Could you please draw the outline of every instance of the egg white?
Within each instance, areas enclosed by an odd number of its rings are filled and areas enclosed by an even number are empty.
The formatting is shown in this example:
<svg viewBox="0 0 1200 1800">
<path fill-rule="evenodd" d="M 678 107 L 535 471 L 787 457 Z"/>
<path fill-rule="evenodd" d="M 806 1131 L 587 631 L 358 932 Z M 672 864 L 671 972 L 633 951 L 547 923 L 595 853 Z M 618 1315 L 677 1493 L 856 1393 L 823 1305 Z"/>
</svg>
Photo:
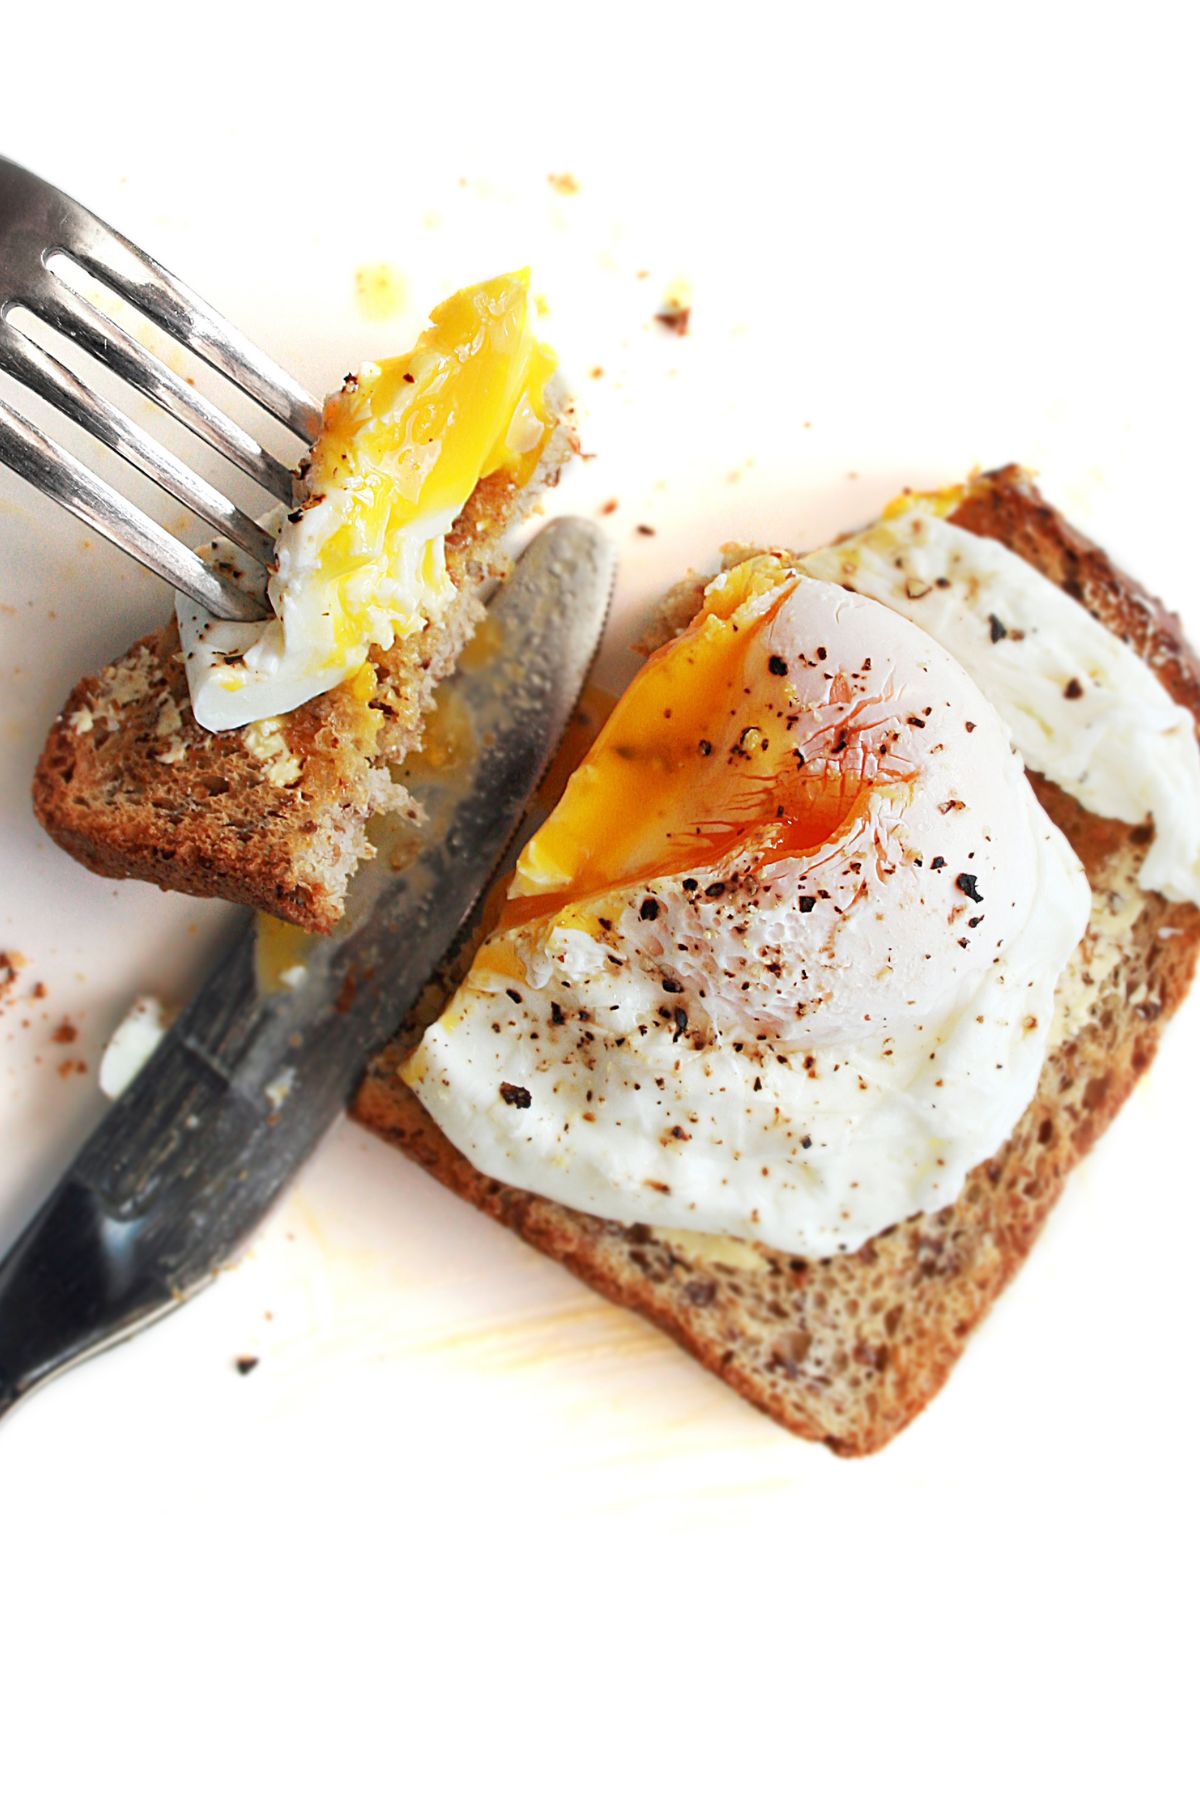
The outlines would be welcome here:
<svg viewBox="0 0 1200 1800">
<path fill-rule="evenodd" d="M 1138 872 L 1139 885 L 1173 899 L 1200 904 L 1200 750 L 1192 713 L 1174 701 L 1147 662 L 1063 590 L 1008 548 L 917 507 L 803 558 L 803 566 L 820 578 L 844 583 L 909 618 L 944 646 L 978 683 L 1002 715 L 1027 766 L 1049 777 L 1092 812 L 1133 825 L 1152 818 L 1155 836 Z"/>
</svg>

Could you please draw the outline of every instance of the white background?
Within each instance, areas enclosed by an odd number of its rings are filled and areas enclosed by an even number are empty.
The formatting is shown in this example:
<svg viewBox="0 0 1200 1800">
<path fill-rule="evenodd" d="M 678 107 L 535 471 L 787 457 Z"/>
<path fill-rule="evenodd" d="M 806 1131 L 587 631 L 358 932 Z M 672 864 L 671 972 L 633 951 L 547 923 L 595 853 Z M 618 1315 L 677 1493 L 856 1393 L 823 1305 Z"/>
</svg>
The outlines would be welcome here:
<svg viewBox="0 0 1200 1800">
<path fill-rule="evenodd" d="M 18 1800 L 74 1795 L 386 1795 L 1183 1793 L 1194 1790 L 1196 1176 L 1191 1118 L 1200 1023 L 1194 1004 L 932 1410 L 878 1459 L 851 1465 L 783 1435 L 662 1340 L 445 1194 L 355 1127 L 336 1128 L 242 1264 L 166 1325 L 51 1387 L 0 1427 L 0 1793 Z M 176 269 L 319 392 L 364 356 L 404 349 L 425 310 L 455 284 L 528 261 L 581 402 L 588 451 L 561 504 L 591 513 L 610 497 L 623 564 L 608 672 L 658 589 L 732 537 L 805 544 L 864 520 L 900 485 L 953 481 L 974 463 L 1032 463 L 1049 494 L 1200 628 L 1196 575 L 1195 61 L 1169 7 L 789 8 L 785 23 L 739 8 L 397 8 L 334 9 L 108 9 L 5 25 L 4 151 L 66 187 Z M 48 997 L 0 1013 L 0 1241 L 20 1224 L 97 1115 L 96 1052 L 135 993 L 186 996 L 222 926 L 219 907 L 91 878 L 38 834 L 26 802 L 36 749 L 72 681 L 162 618 L 162 588 L 0 470 L 0 948 L 21 950 Z M 363 318 L 354 275 L 380 263 L 404 277 L 407 304 L 385 322 Z M 665 334 L 651 314 L 684 281 L 695 307 L 688 338 Z M 69 1052 L 50 1040 L 64 1014 L 81 1030 Z"/>
</svg>

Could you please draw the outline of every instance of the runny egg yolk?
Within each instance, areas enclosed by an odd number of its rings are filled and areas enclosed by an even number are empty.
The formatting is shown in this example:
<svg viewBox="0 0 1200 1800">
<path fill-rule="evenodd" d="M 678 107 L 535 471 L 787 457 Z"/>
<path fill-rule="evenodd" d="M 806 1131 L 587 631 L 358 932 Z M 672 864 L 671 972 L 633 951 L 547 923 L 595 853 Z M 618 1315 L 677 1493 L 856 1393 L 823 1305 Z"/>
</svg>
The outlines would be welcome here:
<svg viewBox="0 0 1200 1800">
<path fill-rule="evenodd" d="M 480 480 L 502 471 L 521 487 L 532 475 L 552 427 L 545 394 L 556 360 L 531 332 L 527 269 L 457 292 L 433 311 L 430 324 L 410 354 L 363 366 L 324 406 L 323 425 L 304 476 L 304 498 L 281 534 L 277 600 L 298 599 L 301 587 L 319 593 L 326 631 L 313 635 L 337 656 L 365 655 L 369 643 L 380 641 L 380 617 L 399 582 L 403 602 L 440 595 L 450 587 L 444 560 L 444 536 Z M 395 626 L 402 633 L 408 621 L 397 616 Z"/>
<path fill-rule="evenodd" d="M 430 313 L 430 324 L 410 354 L 370 365 L 326 401 L 322 431 L 312 457 L 309 485 L 319 490 L 323 475 L 337 483 L 347 462 L 379 477 L 392 503 L 393 521 L 398 526 L 422 513 L 442 511 L 487 475 L 508 466 L 518 481 L 531 472 L 549 423 L 544 403 L 545 387 L 556 365 L 553 354 L 529 332 L 529 270 L 521 270 L 455 293 Z"/>
<path fill-rule="evenodd" d="M 625 886 L 707 865 L 752 843 L 760 866 L 808 854 L 839 835 L 864 812 L 872 786 L 907 779 L 909 771 L 887 757 L 856 755 L 854 709 L 841 707 L 836 733 L 803 733 L 803 751 L 794 730 L 804 715 L 799 705 L 789 718 L 784 659 L 772 657 L 766 665 L 781 702 L 761 724 L 747 723 L 762 685 L 763 640 L 799 578 L 771 555 L 752 558 L 709 585 L 698 616 L 683 633 L 653 654 L 620 700 L 552 815 L 524 848 L 499 929 L 519 927 Z M 836 705 L 853 699 L 844 677 L 834 673 L 828 684 L 828 699 Z"/>
</svg>

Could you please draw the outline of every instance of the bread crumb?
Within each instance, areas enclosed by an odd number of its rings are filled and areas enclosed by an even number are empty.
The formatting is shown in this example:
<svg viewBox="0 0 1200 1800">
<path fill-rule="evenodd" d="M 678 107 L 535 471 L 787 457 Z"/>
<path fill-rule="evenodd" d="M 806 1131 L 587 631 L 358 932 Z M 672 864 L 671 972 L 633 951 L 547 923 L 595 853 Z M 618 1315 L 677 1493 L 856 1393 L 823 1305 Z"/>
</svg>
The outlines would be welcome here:
<svg viewBox="0 0 1200 1800">
<path fill-rule="evenodd" d="M 295 1082 L 295 1069 L 288 1066 L 273 1081 L 264 1088 L 264 1095 L 276 1112 L 284 1104 Z"/>
<path fill-rule="evenodd" d="M 76 1026 L 69 1018 L 64 1017 L 53 1033 L 51 1041 L 57 1044 L 65 1045 L 73 1043 L 77 1040 L 79 1034 Z"/>
<path fill-rule="evenodd" d="M 107 722 L 115 726 L 119 723 L 118 715 L 121 709 L 133 701 L 146 697 L 150 690 L 150 679 L 152 659 L 148 648 L 142 644 L 134 657 L 111 665 L 107 671 L 103 698 L 107 712 Z"/>
<path fill-rule="evenodd" d="M 138 998 L 114 1031 L 101 1057 L 98 1080 L 101 1091 L 110 1099 L 117 1099 L 150 1058 L 168 1028 L 170 1017 L 162 1002 L 152 995 Z"/>
<path fill-rule="evenodd" d="M 271 785 L 279 787 L 292 787 L 301 779 L 302 769 L 300 759 L 291 752 L 283 732 L 283 720 L 276 715 L 252 723 L 244 728 L 242 735 L 247 748 L 254 757 L 266 765 L 265 773 Z"/>
<path fill-rule="evenodd" d="M 555 191 L 563 195 L 573 195 L 579 192 L 579 182 L 571 173 L 551 173 L 547 178 L 550 185 Z"/>
<path fill-rule="evenodd" d="M 182 728 L 183 720 L 178 706 L 172 694 L 167 694 L 161 700 L 154 734 L 159 737 L 176 737 Z"/>
<path fill-rule="evenodd" d="M 655 321 L 666 329 L 681 337 L 686 336 L 690 329 L 691 308 L 668 300 L 655 315 Z"/>
<path fill-rule="evenodd" d="M 0 951 L 0 1007 L 8 1004 L 15 996 L 13 992 L 19 972 L 28 966 L 28 959 L 18 951 Z"/>
</svg>

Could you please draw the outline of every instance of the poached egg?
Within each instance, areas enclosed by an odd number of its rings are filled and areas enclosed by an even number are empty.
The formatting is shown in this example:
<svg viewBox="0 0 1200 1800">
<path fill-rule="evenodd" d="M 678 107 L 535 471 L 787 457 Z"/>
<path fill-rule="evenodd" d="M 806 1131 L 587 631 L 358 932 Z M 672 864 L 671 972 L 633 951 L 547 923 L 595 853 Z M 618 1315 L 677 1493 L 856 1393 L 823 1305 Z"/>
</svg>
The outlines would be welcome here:
<svg viewBox="0 0 1200 1800">
<path fill-rule="evenodd" d="M 1050 1029 L 1055 985 L 1087 923 L 1090 890 L 1074 852 L 1037 804 L 1003 721 L 958 662 L 920 629 L 884 606 L 803 572 L 792 558 L 768 553 L 739 564 L 710 583 L 694 622 L 645 664 L 518 864 L 503 913 L 458 992 L 409 1060 L 404 1075 L 447 1136 L 486 1174 L 612 1220 L 751 1239 L 794 1254 L 821 1256 L 852 1249 L 886 1226 L 953 1201 L 969 1169 L 1000 1145 L 1034 1094 Z"/>
</svg>

